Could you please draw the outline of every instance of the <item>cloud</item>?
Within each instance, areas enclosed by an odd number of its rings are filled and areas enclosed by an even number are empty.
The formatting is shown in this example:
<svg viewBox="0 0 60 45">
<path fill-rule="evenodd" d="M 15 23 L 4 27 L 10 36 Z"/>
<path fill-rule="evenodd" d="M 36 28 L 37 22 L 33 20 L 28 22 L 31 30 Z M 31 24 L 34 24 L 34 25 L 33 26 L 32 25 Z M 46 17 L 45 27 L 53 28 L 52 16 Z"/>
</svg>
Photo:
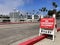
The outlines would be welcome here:
<svg viewBox="0 0 60 45">
<path fill-rule="evenodd" d="M 0 0 L 0 14 L 9 14 L 9 12 L 13 11 L 13 8 L 18 8 L 16 7 L 24 5 L 24 0 Z"/>
</svg>

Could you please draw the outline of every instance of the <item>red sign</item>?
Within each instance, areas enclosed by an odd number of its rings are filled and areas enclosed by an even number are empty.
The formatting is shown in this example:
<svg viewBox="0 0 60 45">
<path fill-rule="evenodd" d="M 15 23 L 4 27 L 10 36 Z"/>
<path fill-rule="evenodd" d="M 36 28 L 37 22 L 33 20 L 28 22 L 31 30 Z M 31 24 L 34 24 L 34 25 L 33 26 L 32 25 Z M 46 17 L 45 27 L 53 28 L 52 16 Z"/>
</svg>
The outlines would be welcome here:
<svg viewBox="0 0 60 45">
<path fill-rule="evenodd" d="M 53 29 L 54 27 L 54 18 L 42 18 L 40 22 L 40 28 L 42 28 Z"/>
</svg>

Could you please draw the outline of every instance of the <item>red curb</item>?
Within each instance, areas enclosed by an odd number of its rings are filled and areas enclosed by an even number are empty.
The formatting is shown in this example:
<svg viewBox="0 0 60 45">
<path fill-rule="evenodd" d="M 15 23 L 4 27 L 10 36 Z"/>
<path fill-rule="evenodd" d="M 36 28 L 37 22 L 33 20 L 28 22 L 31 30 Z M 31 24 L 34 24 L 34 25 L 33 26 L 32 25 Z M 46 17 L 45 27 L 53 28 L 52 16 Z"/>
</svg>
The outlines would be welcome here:
<svg viewBox="0 0 60 45">
<path fill-rule="evenodd" d="M 32 39 L 26 41 L 19 44 L 17 45 L 32 45 L 37 42 L 42 40 L 43 39 L 47 37 L 47 35 L 40 35 L 42 36 L 38 36 Z M 58 33 L 60 30 L 60 28 L 58 28 L 57 31 Z"/>
<path fill-rule="evenodd" d="M 43 39 L 47 37 L 47 35 L 40 35 L 42 36 L 38 36 L 32 39 L 26 41 L 19 44 L 17 45 L 32 45 L 37 42 L 42 40 Z"/>
<path fill-rule="evenodd" d="M 58 33 L 60 30 L 60 28 L 58 28 L 57 31 Z"/>
</svg>

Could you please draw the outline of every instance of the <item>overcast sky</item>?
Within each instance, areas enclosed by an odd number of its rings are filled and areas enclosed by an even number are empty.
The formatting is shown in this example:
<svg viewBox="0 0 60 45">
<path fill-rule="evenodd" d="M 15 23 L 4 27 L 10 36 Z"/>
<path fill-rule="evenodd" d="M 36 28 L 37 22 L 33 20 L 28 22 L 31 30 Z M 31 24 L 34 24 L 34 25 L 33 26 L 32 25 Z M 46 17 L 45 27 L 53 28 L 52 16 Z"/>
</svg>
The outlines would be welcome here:
<svg viewBox="0 0 60 45">
<path fill-rule="evenodd" d="M 0 0 L 0 14 L 9 14 L 9 12 L 12 12 L 14 8 L 15 8 L 21 11 L 22 10 L 24 12 L 32 12 L 32 10 L 37 10 L 37 12 L 39 8 L 46 7 L 48 9 L 53 9 L 52 2 L 56 2 L 58 6 L 58 8 L 56 9 L 60 10 L 60 0 Z"/>
</svg>

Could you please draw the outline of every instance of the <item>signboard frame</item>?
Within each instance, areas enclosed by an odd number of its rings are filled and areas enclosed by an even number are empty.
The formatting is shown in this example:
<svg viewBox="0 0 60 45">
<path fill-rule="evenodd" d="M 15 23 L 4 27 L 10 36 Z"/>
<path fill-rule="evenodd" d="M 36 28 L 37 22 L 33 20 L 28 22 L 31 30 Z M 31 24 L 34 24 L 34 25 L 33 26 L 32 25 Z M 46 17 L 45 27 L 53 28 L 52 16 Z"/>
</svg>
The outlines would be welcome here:
<svg viewBox="0 0 60 45">
<path fill-rule="evenodd" d="M 41 25 L 40 25 L 40 29 L 39 29 L 39 37 L 41 34 L 48 34 L 48 35 L 52 35 L 53 36 L 53 41 L 54 41 L 54 33 L 56 31 L 55 24 L 56 24 L 55 14 L 53 14 L 53 17 L 52 17 L 54 20 L 53 22 L 54 24 L 53 24 L 53 28 L 51 29 L 50 28 L 43 28 L 43 26 L 41 27 Z M 41 16 L 41 19 L 43 19 L 43 16 Z M 40 23 L 40 24 L 42 24 Z M 48 19 L 47 19 L 48 20 Z"/>
</svg>

